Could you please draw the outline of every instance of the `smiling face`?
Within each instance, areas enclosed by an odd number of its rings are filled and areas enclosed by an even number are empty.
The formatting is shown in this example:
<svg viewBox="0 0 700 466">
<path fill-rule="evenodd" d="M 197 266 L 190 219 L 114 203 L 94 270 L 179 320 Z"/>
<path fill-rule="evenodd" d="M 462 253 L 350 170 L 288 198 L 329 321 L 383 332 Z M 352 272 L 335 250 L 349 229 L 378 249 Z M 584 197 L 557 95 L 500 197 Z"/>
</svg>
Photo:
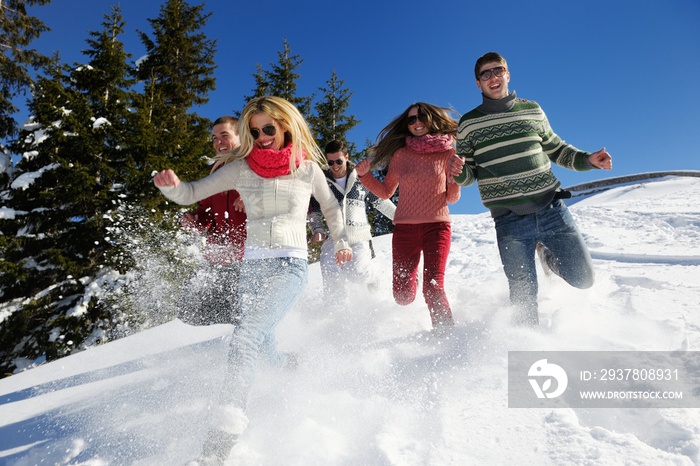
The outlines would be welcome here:
<svg viewBox="0 0 700 466">
<path fill-rule="evenodd" d="M 284 148 L 284 131 L 280 125 L 271 117 L 265 113 L 260 112 L 251 116 L 249 123 L 249 130 L 255 130 L 259 133 L 258 137 L 254 142 L 257 147 L 264 149 L 280 150 Z M 265 133 L 266 129 L 269 133 L 269 129 L 265 128 L 271 126 L 275 128 L 274 136 Z"/>
<path fill-rule="evenodd" d="M 348 156 L 344 152 L 340 151 L 339 152 L 326 154 L 330 169 L 335 179 L 339 179 L 345 177 L 347 173 L 347 166 Z M 340 160 L 340 164 L 336 163 Z"/>
<path fill-rule="evenodd" d="M 412 120 L 415 119 L 414 123 L 407 126 L 409 130 L 413 136 L 418 137 L 428 134 L 429 129 L 424 121 L 419 118 L 419 114 L 418 107 L 412 107 L 409 111 L 408 118 Z M 414 116 L 416 118 L 410 118 Z"/>
<path fill-rule="evenodd" d="M 212 138 L 213 146 L 217 154 L 226 154 L 231 152 L 240 145 L 240 140 L 236 130 L 230 122 L 214 125 L 212 132 Z"/>
<path fill-rule="evenodd" d="M 476 83 L 479 88 L 486 97 L 496 100 L 509 96 L 508 85 L 510 78 L 510 73 L 506 70 L 501 77 L 496 76 L 496 73 L 491 73 L 490 78 L 485 80 L 477 79 Z M 479 70 L 479 74 L 484 71 L 503 66 L 500 62 L 492 61 L 482 65 Z"/>
</svg>

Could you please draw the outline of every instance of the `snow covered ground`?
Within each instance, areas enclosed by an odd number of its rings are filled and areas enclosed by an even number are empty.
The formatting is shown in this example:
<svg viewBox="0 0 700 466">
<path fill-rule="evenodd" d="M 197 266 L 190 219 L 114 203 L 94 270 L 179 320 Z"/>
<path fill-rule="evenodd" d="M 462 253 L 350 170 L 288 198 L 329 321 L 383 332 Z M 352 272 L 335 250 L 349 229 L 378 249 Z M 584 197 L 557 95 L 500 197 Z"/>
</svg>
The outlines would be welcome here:
<svg viewBox="0 0 700 466">
<path fill-rule="evenodd" d="M 394 304 L 390 291 L 390 237 L 374 239 L 379 265 L 387 279 L 377 296 L 358 288 L 352 304 L 335 308 L 321 301 L 319 265 L 312 265 L 305 297 L 278 327 L 279 348 L 297 353 L 301 364 L 295 372 L 278 373 L 262 367 L 249 405 L 250 426 L 233 450 L 230 465 L 333 465 L 602 464 L 683 465 L 700 464 L 700 409 L 508 408 L 508 350 L 700 350 L 700 178 L 669 177 L 617 187 L 573 203 L 571 209 L 591 249 L 598 279 L 593 289 L 577 290 L 540 273 L 540 307 L 544 322 L 539 330 L 509 327 L 507 284 L 499 263 L 492 222 L 488 214 L 455 216 L 446 286 L 457 324 L 451 336 L 434 337 L 423 298 L 404 308 Z M 198 453 L 212 412 L 209 403 L 222 378 L 229 326 L 193 327 L 175 321 L 0 380 L 0 464 L 9 466 L 42 465 L 178 465 Z"/>
</svg>

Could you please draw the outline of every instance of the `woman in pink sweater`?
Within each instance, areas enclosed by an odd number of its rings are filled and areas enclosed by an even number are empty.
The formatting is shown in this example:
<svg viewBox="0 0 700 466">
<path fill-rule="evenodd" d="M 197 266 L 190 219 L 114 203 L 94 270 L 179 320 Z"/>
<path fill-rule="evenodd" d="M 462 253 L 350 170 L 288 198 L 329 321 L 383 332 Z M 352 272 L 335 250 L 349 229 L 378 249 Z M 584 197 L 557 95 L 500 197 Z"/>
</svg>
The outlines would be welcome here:
<svg viewBox="0 0 700 466">
<path fill-rule="evenodd" d="M 395 226 L 392 242 L 393 268 L 393 292 L 396 303 L 406 305 L 414 301 L 417 290 L 417 274 L 422 251 L 423 257 L 423 294 L 430 313 L 433 329 L 443 329 L 454 325 L 450 306 L 444 288 L 444 275 L 451 242 L 451 221 L 447 204 L 453 204 L 460 199 L 460 188 L 448 174 L 450 158 L 456 157 L 454 143 L 458 124 L 450 115 L 451 110 L 420 102 L 411 105 L 380 132 L 376 144 L 371 150 L 372 161 L 365 159 L 357 165 L 356 169 L 362 183 L 373 193 L 381 198 L 389 199 L 400 185 L 399 199 L 393 222 Z M 370 173 L 370 169 L 388 167 L 384 182 L 378 180 Z"/>
</svg>

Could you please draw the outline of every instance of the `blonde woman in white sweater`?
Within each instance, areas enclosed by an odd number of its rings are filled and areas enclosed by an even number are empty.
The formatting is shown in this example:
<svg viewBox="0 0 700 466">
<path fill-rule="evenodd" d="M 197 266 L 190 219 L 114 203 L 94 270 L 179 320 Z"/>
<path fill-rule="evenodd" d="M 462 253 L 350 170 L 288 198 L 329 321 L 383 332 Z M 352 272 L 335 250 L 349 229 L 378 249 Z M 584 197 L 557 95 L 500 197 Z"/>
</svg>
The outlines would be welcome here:
<svg viewBox="0 0 700 466">
<path fill-rule="evenodd" d="M 311 195 L 319 202 L 335 241 L 334 247 L 336 260 L 340 265 L 353 258 L 347 241 L 342 214 L 337 201 L 328 188 L 321 166 L 325 166 L 325 158 L 317 146 L 303 117 L 292 104 L 279 97 L 260 97 L 249 102 L 243 110 L 239 123 L 241 147 L 230 156 L 234 159 L 202 180 L 190 183 L 181 182 L 172 170 L 161 171 L 154 178 L 154 182 L 166 197 L 179 204 L 188 205 L 222 191 L 236 189 L 242 197 L 247 213 L 247 238 L 239 285 L 241 304 L 241 318 L 232 335 L 225 386 L 221 394 L 219 414 L 205 442 L 202 456 L 188 465 L 222 465 L 248 422 L 245 412 L 249 392 L 254 380 L 258 355 L 265 353 L 266 358 L 282 366 L 286 363 L 285 356 L 277 352 L 274 337 L 275 327 L 292 307 L 307 282 L 307 267 L 306 216 Z"/>
</svg>

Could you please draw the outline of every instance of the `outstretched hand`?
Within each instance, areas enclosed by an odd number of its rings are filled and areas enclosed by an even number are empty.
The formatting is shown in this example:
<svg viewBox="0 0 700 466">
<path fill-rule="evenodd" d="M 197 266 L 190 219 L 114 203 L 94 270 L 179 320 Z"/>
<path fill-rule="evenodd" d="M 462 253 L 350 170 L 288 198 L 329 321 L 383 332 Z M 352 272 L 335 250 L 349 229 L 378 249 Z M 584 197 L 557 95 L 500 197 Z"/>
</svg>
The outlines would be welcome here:
<svg viewBox="0 0 700 466">
<path fill-rule="evenodd" d="M 605 148 L 602 149 L 594 153 L 589 156 L 589 162 L 598 168 L 606 170 L 612 170 L 612 159 L 611 155 L 607 152 Z"/>
<path fill-rule="evenodd" d="M 180 184 L 180 180 L 172 169 L 167 169 L 157 173 L 153 178 L 154 184 L 158 187 L 176 187 Z"/>
</svg>

